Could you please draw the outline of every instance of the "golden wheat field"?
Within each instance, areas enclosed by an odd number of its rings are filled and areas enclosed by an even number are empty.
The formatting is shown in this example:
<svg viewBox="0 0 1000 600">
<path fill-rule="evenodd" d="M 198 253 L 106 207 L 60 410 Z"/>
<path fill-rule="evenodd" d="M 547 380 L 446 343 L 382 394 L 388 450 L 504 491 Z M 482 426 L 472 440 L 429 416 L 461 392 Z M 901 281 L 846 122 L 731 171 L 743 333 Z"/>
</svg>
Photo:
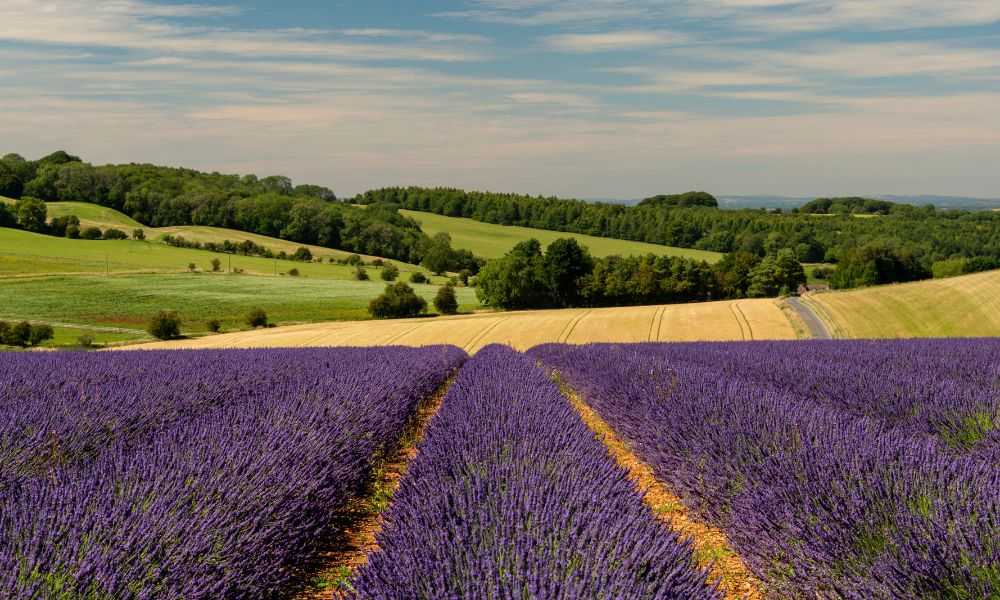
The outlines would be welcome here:
<svg viewBox="0 0 1000 600">
<path fill-rule="evenodd" d="M 1000 336 L 1000 270 L 964 276 L 847 291 L 813 294 L 804 299 L 830 326 L 834 337 L 853 338 L 936 337 L 977 337 Z"/>
<path fill-rule="evenodd" d="M 796 332 L 776 301 L 769 298 L 689 304 L 616 308 L 574 309 L 491 313 L 382 321 L 334 322 L 281 327 L 141 345 L 137 348 L 217 348 L 406 345 L 454 344 L 472 353 L 491 343 L 503 343 L 522 350 L 546 342 L 586 343 L 593 342 L 695 341 L 721 341 L 763 339 L 795 339 Z"/>
</svg>

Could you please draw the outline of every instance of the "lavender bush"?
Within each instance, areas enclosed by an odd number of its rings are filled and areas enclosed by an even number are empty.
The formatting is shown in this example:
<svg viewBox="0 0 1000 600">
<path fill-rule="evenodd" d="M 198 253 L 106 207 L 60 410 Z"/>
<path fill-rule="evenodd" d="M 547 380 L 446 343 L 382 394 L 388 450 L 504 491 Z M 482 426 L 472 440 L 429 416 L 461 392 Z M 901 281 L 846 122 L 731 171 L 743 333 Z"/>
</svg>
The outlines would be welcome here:
<svg viewBox="0 0 1000 600">
<path fill-rule="evenodd" d="M 736 550 L 777 597 L 911 598 L 993 598 L 1000 594 L 1000 465 L 988 459 L 996 408 L 998 342 L 994 340 L 640 345 L 541 346 L 529 353 L 560 372 L 684 501 L 726 531 Z"/>
<path fill-rule="evenodd" d="M 540 369 L 522 355 L 500 345 L 485 348 L 463 368 L 418 447 L 418 454 L 388 512 L 386 526 L 378 537 L 379 548 L 353 582 L 361 598 L 720 598 L 719 591 L 706 584 L 707 573 L 694 567 L 690 543 L 681 541 L 644 506 L 632 483 Z"/>
<path fill-rule="evenodd" d="M 7 597 L 121 598 L 271 598 L 293 575 L 292 566 L 306 558 L 329 528 L 329 514 L 361 491 L 379 457 L 398 441 L 420 398 L 435 390 L 468 357 L 455 347 L 433 347 L 421 349 L 398 348 L 164 352 L 3 356 L 0 368 L 4 392 L 0 404 L 14 418 L 2 424 L 3 440 L 21 445 L 3 454 L 6 477 L 0 502 L 0 588 Z M 45 427 L 29 427 L 36 416 Z"/>
</svg>

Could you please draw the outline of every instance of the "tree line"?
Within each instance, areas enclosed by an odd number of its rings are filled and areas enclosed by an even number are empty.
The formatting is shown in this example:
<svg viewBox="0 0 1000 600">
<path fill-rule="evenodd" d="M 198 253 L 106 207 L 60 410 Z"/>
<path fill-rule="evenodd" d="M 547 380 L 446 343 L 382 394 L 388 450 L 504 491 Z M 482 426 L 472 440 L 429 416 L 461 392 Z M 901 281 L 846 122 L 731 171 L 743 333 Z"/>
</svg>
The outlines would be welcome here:
<svg viewBox="0 0 1000 600">
<path fill-rule="evenodd" d="M 355 203 L 382 205 L 390 203 L 402 208 L 505 225 L 514 225 L 727 253 L 746 252 L 762 257 L 776 254 L 779 249 L 789 249 L 801 263 L 838 263 L 849 259 L 852 249 L 874 244 L 897 256 L 910 258 L 921 268 L 905 276 L 928 277 L 934 262 L 982 257 L 1000 260 L 1000 213 L 987 211 L 936 210 L 932 205 L 922 207 L 864 198 L 819 199 L 789 213 L 760 210 L 720 210 L 714 197 L 704 192 L 655 196 L 632 206 L 610 203 L 594 203 L 550 197 L 467 191 L 450 188 L 391 187 L 368 191 L 352 199 Z M 871 215 L 863 219 L 854 215 Z"/>
<path fill-rule="evenodd" d="M 716 265 L 688 258 L 650 255 L 625 257 L 613 256 L 596 259 L 573 238 L 562 238 L 554 241 L 544 250 L 539 242 L 533 239 L 519 243 L 502 258 L 488 261 L 475 280 L 477 296 L 484 304 L 507 309 L 554 308 L 588 306 L 621 306 L 692 302 L 749 297 L 768 297 L 795 292 L 807 281 L 802 266 L 790 250 L 783 249 L 763 257 L 747 252 L 732 252 Z"/>
</svg>

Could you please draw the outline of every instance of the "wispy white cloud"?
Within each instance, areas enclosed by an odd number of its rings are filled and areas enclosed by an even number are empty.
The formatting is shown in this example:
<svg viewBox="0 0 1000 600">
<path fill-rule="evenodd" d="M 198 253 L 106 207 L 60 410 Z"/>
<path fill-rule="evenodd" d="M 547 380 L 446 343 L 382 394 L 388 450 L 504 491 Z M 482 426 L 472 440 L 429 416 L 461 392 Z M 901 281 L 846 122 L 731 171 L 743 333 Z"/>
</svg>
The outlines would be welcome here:
<svg viewBox="0 0 1000 600">
<path fill-rule="evenodd" d="M 831 36 L 828 32 L 885 29 L 884 18 L 903 29 L 945 12 L 922 0 L 907 2 L 916 12 L 902 16 L 897 0 L 869 9 L 847 0 L 490 0 L 469 3 L 461 18 L 515 24 L 519 42 L 506 44 L 499 33 L 508 26 L 449 22 L 445 33 L 422 28 L 258 29 L 226 28 L 234 8 L 161 5 L 152 0 L 102 0 L 84 4 L 70 0 L 5 0 L 0 29 L 0 130 L 11 149 L 38 156 L 61 146 L 96 161 L 146 160 L 216 170 L 282 172 L 300 180 L 328 184 L 344 194 L 389 184 L 447 185 L 585 196 L 634 196 L 668 190 L 702 188 L 720 192 L 863 193 L 879 190 L 986 194 L 985 176 L 1000 157 L 1000 51 L 995 43 L 937 35 L 932 41 L 913 34 Z M 942 23 L 984 23 L 995 17 L 988 5 L 970 0 L 963 15 L 940 18 Z M 818 34 L 798 35 L 818 13 L 829 17 Z M 498 55 L 524 63 L 501 62 L 489 62 Z"/>
<path fill-rule="evenodd" d="M 655 17 L 671 19 L 723 19 L 735 27 L 755 30 L 796 32 L 853 29 L 876 31 L 991 24 L 1000 21 L 1000 3 L 992 0 L 800 0 L 474 0 L 467 10 L 442 13 L 441 16 L 532 26 L 596 22 L 617 23 Z"/>
<path fill-rule="evenodd" d="M 678 32 L 659 30 L 619 30 L 596 33 L 572 34 L 562 34 L 547 36 L 540 38 L 548 47 L 559 52 L 582 53 L 589 53 L 648 49 L 682 44 L 693 40 L 690 36 Z"/>
<path fill-rule="evenodd" d="M 180 24 L 162 17 L 195 16 L 226 14 L 228 9 L 196 5 L 161 5 L 135 0 L 101 0 L 85 3 L 68 0 L 5 0 L 0 40 L 68 46 L 126 49 L 151 53 L 211 55 L 224 54 L 253 57 L 330 58 L 358 60 L 399 60 L 453 62 L 485 60 L 491 57 L 481 49 L 485 41 L 482 37 L 469 38 L 394 30 L 369 30 L 368 38 L 378 32 L 381 38 L 392 37 L 394 41 L 380 39 L 377 43 L 356 41 L 364 30 L 342 33 L 302 28 L 255 30 L 239 30 Z"/>
</svg>

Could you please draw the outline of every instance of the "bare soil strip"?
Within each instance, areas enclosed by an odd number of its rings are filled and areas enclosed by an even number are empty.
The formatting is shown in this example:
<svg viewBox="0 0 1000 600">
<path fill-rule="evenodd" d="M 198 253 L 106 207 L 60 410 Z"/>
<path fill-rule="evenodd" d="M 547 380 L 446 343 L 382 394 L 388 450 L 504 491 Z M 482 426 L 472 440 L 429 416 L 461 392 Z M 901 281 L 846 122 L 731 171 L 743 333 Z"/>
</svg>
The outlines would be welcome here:
<svg viewBox="0 0 1000 600">
<path fill-rule="evenodd" d="M 367 556 L 377 548 L 375 539 L 382 526 L 382 516 L 399 487 L 409 463 L 416 455 L 416 445 L 422 438 L 426 425 L 441 406 L 445 393 L 454 379 L 453 375 L 446 383 L 433 394 L 422 400 L 412 421 L 406 429 L 399 445 L 377 470 L 368 493 L 356 499 L 332 516 L 335 533 L 324 544 L 313 561 L 302 568 L 304 587 L 291 597 L 297 600 L 329 600 L 334 593 L 339 598 L 353 598 L 353 594 L 343 588 L 357 570 L 367 562 Z"/>
<path fill-rule="evenodd" d="M 658 518 L 669 523 L 672 529 L 692 539 L 695 550 L 694 555 L 700 567 L 710 569 L 710 584 L 721 578 L 721 586 L 727 599 L 765 599 L 759 583 L 730 545 L 723 531 L 704 522 L 695 512 L 686 508 L 678 496 L 656 479 L 650 467 L 638 458 L 594 410 L 588 407 L 581 396 L 564 386 L 564 393 L 585 422 L 604 443 L 610 453 L 622 467 L 626 469 L 646 502 Z"/>
</svg>

